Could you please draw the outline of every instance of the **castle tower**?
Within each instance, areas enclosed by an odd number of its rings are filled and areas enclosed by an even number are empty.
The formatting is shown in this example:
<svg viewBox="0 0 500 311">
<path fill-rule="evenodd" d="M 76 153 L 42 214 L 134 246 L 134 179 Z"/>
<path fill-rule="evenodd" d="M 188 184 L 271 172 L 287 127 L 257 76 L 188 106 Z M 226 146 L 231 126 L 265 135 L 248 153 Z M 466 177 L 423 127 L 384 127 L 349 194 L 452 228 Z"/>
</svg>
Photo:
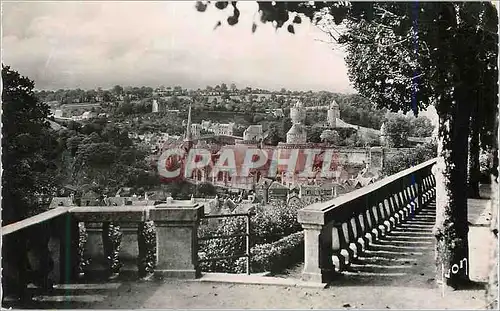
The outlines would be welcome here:
<svg viewBox="0 0 500 311">
<path fill-rule="evenodd" d="M 286 143 L 289 144 L 305 144 L 307 141 L 307 132 L 305 128 L 305 126 L 300 123 L 294 123 L 286 135 Z"/>
<path fill-rule="evenodd" d="M 302 124 L 305 119 L 306 115 L 306 111 L 303 105 L 300 101 L 297 101 L 295 105 L 290 109 L 290 117 L 292 122 L 292 126 L 288 132 L 286 136 L 286 143 L 291 144 L 305 144 L 307 140 L 307 133 L 304 125 Z"/>
<path fill-rule="evenodd" d="M 336 119 L 340 119 L 340 108 L 338 104 L 334 99 L 331 104 L 327 113 L 327 118 L 329 127 L 334 128 L 336 127 Z"/>
<path fill-rule="evenodd" d="M 159 107 L 157 99 L 153 99 L 152 108 L 152 112 L 155 113 L 159 111 Z"/>
<path fill-rule="evenodd" d="M 292 121 L 293 124 L 298 123 L 303 123 L 305 119 L 306 115 L 306 111 L 302 103 L 303 102 L 297 101 L 294 106 L 293 105 L 290 109 L 290 117 Z"/>
</svg>

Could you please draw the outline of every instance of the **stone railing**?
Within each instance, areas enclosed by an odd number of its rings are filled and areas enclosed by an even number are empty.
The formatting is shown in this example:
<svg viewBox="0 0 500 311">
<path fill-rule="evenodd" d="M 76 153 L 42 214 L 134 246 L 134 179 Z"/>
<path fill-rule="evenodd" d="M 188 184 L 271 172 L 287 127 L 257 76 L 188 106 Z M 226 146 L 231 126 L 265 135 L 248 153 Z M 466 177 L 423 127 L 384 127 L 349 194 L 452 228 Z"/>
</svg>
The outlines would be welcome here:
<svg viewBox="0 0 500 311">
<path fill-rule="evenodd" d="M 172 204 L 165 204 L 153 206 L 60 206 L 36 216 L 2 227 L 3 248 L 2 246 L 3 287 L 9 287 L 11 294 L 22 295 L 28 283 L 34 283 L 39 286 L 50 288 L 50 283 L 72 283 L 85 272 L 85 266 L 82 262 L 86 243 L 84 224 L 102 223 L 104 254 L 111 262 L 111 275 L 119 272 L 118 258 L 120 250 L 121 234 L 120 230 L 113 230 L 120 225 L 135 224 L 137 229 L 138 266 L 140 271 L 150 256 L 154 258 L 152 267 L 143 267 L 157 275 L 174 278 L 194 278 L 199 277 L 197 229 L 200 219 L 203 215 L 203 205 L 194 203 L 190 205 L 176 206 Z M 150 245 L 152 240 L 155 245 Z"/>
<path fill-rule="evenodd" d="M 355 191 L 345 194 L 330 201 L 312 204 L 299 211 L 298 219 L 304 229 L 305 253 L 305 262 L 303 274 L 303 279 L 314 282 L 329 282 L 336 272 L 345 270 L 350 263 L 364 248 L 370 242 L 392 229 L 395 225 L 408 218 L 413 212 L 429 202 L 435 195 L 435 179 L 431 170 L 437 159 L 433 159 L 381 180 Z"/>
</svg>

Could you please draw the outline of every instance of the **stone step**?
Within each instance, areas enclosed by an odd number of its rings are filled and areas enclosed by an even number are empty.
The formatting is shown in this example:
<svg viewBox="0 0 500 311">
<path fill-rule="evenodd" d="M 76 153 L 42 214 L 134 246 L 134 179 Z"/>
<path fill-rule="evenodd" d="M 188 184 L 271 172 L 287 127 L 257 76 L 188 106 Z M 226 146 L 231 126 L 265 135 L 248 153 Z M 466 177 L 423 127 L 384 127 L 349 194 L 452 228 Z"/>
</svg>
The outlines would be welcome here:
<svg viewBox="0 0 500 311">
<path fill-rule="evenodd" d="M 32 297 L 32 300 L 36 302 L 59 302 L 78 303 L 82 303 L 102 302 L 108 297 L 104 295 L 100 295 L 94 294 L 96 295 L 41 295 Z"/>
<path fill-rule="evenodd" d="M 416 224 L 433 225 L 435 224 L 435 218 L 412 218 L 405 222 L 404 223 Z"/>
<path fill-rule="evenodd" d="M 422 252 L 403 250 L 405 251 L 387 250 L 378 250 L 368 249 L 363 251 L 363 256 L 367 255 L 365 254 L 372 255 L 388 257 L 391 256 L 400 257 L 404 256 L 407 257 L 416 256 L 420 256 L 424 254 Z"/>
<path fill-rule="evenodd" d="M 417 246 L 430 245 L 434 245 L 434 241 L 430 241 L 406 240 L 401 240 L 397 239 L 393 238 L 395 239 L 385 240 L 378 240 L 375 242 L 376 244 L 387 245 L 398 245 L 409 246 L 413 245 Z"/>
<path fill-rule="evenodd" d="M 414 230 L 397 228 L 395 229 L 390 231 L 388 234 L 392 234 L 396 235 L 398 234 L 407 235 L 411 235 L 418 236 L 416 235 L 427 236 L 431 236 L 432 232 L 432 230 L 431 229 L 425 230 Z"/>
<path fill-rule="evenodd" d="M 367 263 L 384 262 L 388 261 L 392 263 L 393 262 L 405 262 L 403 263 L 417 262 L 417 259 L 412 257 L 402 257 L 392 258 L 383 256 L 379 256 L 372 254 L 364 254 L 353 260 L 353 263 L 362 263 L 366 262 Z"/>
<path fill-rule="evenodd" d="M 363 272 L 380 273 L 405 272 L 409 272 L 408 270 L 412 269 L 415 267 L 412 265 L 406 265 L 402 264 L 398 265 L 371 264 L 371 263 L 360 264 L 356 264 L 352 263 L 347 270 L 347 271 L 354 272 Z"/>
<path fill-rule="evenodd" d="M 70 284 L 56 284 L 52 287 L 57 290 L 115 290 L 119 288 L 122 284 L 120 283 L 94 283 L 96 284 L 90 283 L 72 283 Z M 40 287 L 34 284 L 30 283 L 27 287 L 29 289 L 40 289 Z"/>
<path fill-rule="evenodd" d="M 401 224 L 396 228 L 401 229 L 415 229 L 419 230 L 420 229 L 424 229 L 429 230 L 433 228 L 433 225 L 426 224 L 422 224 L 404 223 L 406 224 Z"/>
<path fill-rule="evenodd" d="M 370 244 L 368 247 L 369 250 L 390 250 L 388 251 L 401 250 L 405 251 L 412 250 L 425 250 L 433 248 L 433 246 L 431 245 L 424 246 L 412 245 L 401 245 L 381 244 L 377 242 Z"/>
<path fill-rule="evenodd" d="M 404 276 L 409 274 L 410 273 L 400 272 L 388 272 L 384 273 L 370 272 L 363 272 L 359 271 L 355 272 L 351 271 L 345 271 L 341 273 L 347 276 L 368 276 L 387 277 L 391 277 Z"/>
<path fill-rule="evenodd" d="M 394 229 L 388 233 L 384 237 L 384 238 L 389 239 L 393 238 L 400 239 L 423 239 L 421 240 L 428 239 L 436 239 L 431 235 L 433 234 L 422 232 L 411 232 L 398 230 Z"/>
<path fill-rule="evenodd" d="M 56 284 L 53 288 L 68 290 L 115 290 L 119 288 L 122 284 L 120 283 L 108 283 L 96 284 L 86 283 L 82 283 L 80 284 Z"/>
</svg>

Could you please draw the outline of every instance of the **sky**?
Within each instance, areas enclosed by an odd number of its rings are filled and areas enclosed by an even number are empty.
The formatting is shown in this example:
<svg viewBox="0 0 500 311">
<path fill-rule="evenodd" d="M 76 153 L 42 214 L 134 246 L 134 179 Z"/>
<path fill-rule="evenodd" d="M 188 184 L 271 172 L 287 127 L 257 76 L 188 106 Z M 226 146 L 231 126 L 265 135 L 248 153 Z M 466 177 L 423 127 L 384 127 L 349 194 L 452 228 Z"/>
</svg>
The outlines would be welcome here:
<svg viewBox="0 0 500 311">
<path fill-rule="evenodd" d="M 232 10 L 219 10 L 211 6 L 202 14 L 195 9 L 195 2 L 106 2 L 102 1 L 60 2 L 2 2 L 2 62 L 34 80 L 38 89 L 80 88 L 87 89 L 99 87 L 108 88 L 118 84 L 126 86 L 169 86 L 178 85 L 188 88 L 203 88 L 208 85 L 235 83 L 239 87 L 257 87 L 266 89 L 319 90 L 348 93 L 354 92 L 349 82 L 343 53 L 340 47 L 325 43 L 327 36 L 307 21 L 296 27 L 294 35 L 287 32 L 286 28 L 275 31 L 271 24 L 260 24 L 257 4 L 253 2 L 238 2 L 241 13 L 239 24 L 230 27 L 224 20 L 232 14 Z M 251 30 L 254 19 L 259 26 L 253 35 Z M 222 18 L 222 26 L 214 30 L 214 26 Z"/>
</svg>

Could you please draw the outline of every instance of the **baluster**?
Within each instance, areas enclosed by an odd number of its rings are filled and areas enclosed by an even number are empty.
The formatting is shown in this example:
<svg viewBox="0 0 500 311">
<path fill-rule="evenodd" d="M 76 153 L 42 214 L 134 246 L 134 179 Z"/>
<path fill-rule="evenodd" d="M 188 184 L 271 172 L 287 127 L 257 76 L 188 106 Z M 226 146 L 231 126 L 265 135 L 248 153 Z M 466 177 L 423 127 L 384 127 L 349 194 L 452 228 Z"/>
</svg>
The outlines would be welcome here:
<svg viewBox="0 0 500 311">
<path fill-rule="evenodd" d="M 88 233 L 84 222 L 79 222 L 78 225 L 78 275 L 80 278 L 84 276 L 86 268 L 87 268 L 90 263 L 90 258 L 87 258 L 85 253 L 86 245 L 86 244 L 88 240 Z"/>
<path fill-rule="evenodd" d="M 398 203 L 398 214 L 400 219 L 400 223 L 404 222 L 406 219 L 405 213 L 404 210 L 405 205 L 404 198 L 404 191 L 403 189 L 399 189 L 398 194 L 397 192 L 396 196 Z"/>
<path fill-rule="evenodd" d="M 367 228 L 365 214 L 362 212 L 358 214 L 357 219 L 359 227 L 357 240 L 355 241 L 359 244 L 360 248 L 360 252 L 361 252 L 366 249 L 368 241 L 367 240 L 365 236 Z"/>
<path fill-rule="evenodd" d="M 358 256 L 359 250 L 357 245 L 356 244 L 356 240 L 358 232 L 356 226 L 355 215 L 354 217 L 348 220 L 346 224 L 348 236 L 347 245 L 347 250 L 350 254 L 350 258 L 355 258 Z"/>
<path fill-rule="evenodd" d="M 426 203 L 427 203 L 431 200 L 432 196 L 432 190 L 431 177 L 429 174 L 426 178 Z"/>
<path fill-rule="evenodd" d="M 104 222 L 103 225 L 102 233 L 104 253 L 108 266 L 110 273 L 110 279 L 113 279 L 119 276 L 120 269 L 122 265 L 119 259 L 119 254 L 122 237 L 122 233 L 118 224 L 111 222 Z"/>
<path fill-rule="evenodd" d="M 403 178 L 403 186 L 404 184 L 403 195 L 404 199 L 403 204 L 403 210 L 405 217 L 406 220 L 409 216 L 410 210 L 409 212 L 410 207 L 409 202 L 410 204 L 411 198 L 409 191 L 409 187 L 406 182 L 406 178 Z"/>
<path fill-rule="evenodd" d="M 138 264 L 139 277 L 146 279 L 150 279 L 154 275 L 154 271 L 156 262 L 156 230 L 153 221 L 146 221 L 148 222 L 139 223 L 138 230 L 138 247 L 139 251 Z"/>
<path fill-rule="evenodd" d="M 385 216 L 384 221 L 384 223 L 383 223 L 386 228 L 386 232 L 390 232 L 393 229 L 394 225 L 391 221 L 392 214 L 391 214 L 389 202 L 389 198 L 387 198 L 383 200 L 382 205 Z"/>
<path fill-rule="evenodd" d="M 356 254 L 360 254 L 364 250 L 365 244 L 363 238 L 364 232 L 363 221 L 363 217 L 362 213 L 357 213 L 353 218 L 356 234 L 354 239 L 353 242 L 356 248 Z"/>
<path fill-rule="evenodd" d="M 436 193 L 436 188 L 435 190 L 436 184 L 436 179 L 434 175 L 435 174 L 432 174 L 430 175 L 431 183 L 432 188 L 431 189 L 432 197 L 435 197 Z"/>
<path fill-rule="evenodd" d="M 350 252 L 348 251 L 349 247 L 349 240 L 348 226 L 346 222 L 342 223 L 338 229 L 339 234 L 340 248 L 340 257 L 343 258 L 343 262 L 341 264 L 341 270 L 344 270 L 349 266 L 352 259 Z"/>
<path fill-rule="evenodd" d="M 431 198 L 435 197 L 435 187 L 436 185 L 435 180 L 435 176 L 432 174 L 430 174 L 429 177 L 429 186 L 430 194 Z"/>
<path fill-rule="evenodd" d="M 412 182 L 410 185 L 410 190 L 411 198 L 412 198 L 410 202 L 410 212 L 412 216 L 415 215 L 416 212 L 418 208 L 418 197 L 417 184 Z M 413 176 L 412 179 L 414 178 Z"/>
<path fill-rule="evenodd" d="M 391 223 L 391 227 L 392 229 L 398 225 L 400 220 L 399 218 L 399 214 L 397 214 L 397 208 L 395 194 L 391 192 L 391 196 L 390 194 L 388 201 L 390 214 L 389 220 Z"/>
<path fill-rule="evenodd" d="M 385 236 L 390 229 L 390 226 L 387 225 L 387 220 L 389 217 L 385 209 L 384 202 L 386 194 L 386 192 L 385 187 L 380 189 L 379 190 L 375 195 L 377 205 L 376 205 L 379 217 L 378 227 L 377 227 L 380 233 L 380 236 Z"/>
<path fill-rule="evenodd" d="M 401 206 L 400 204 L 399 191 L 399 187 L 398 183 L 393 183 L 392 188 L 392 195 L 393 211 L 393 215 L 396 221 L 396 224 L 400 224 L 402 221 L 401 214 L 400 216 L 399 211 Z"/>
<path fill-rule="evenodd" d="M 77 221 L 69 213 L 64 215 L 57 221 L 59 230 L 60 244 L 60 283 L 70 283 L 76 279 L 79 273 L 79 258 L 78 254 L 79 240 L 79 226 Z"/>
<path fill-rule="evenodd" d="M 381 231 L 380 233 L 379 228 L 380 217 L 378 212 L 378 208 L 376 205 L 372 205 L 370 208 L 371 211 L 373 216 L 373 225 L 372 232 L 374 236 L 373 237 L 374 239 L 378 239 L 381 235 Z"/>
<path fill-rule="evenodd" d="M 421 210 L 423 206 L 424 202 L 424 198 L 423 197 L 424 193 L 423 186 L 423 180 L 421 172 L 417 172 L 415 173 L 416 177 L 416 181 L 417 199 L 417 209 Z"/>
<path fill-rule="evenodd" d="M 344 269 L 345 263 L 345 259 L 340 255 L 341 251 L 341 245 L 342 243 L 340 242 L 342 235 L 338 227 L 334 225 L 331 229 L 331 233 L 332 238 L 331 239 L 331 253 L 332 263 L 334 266 L 334 270 L 338 272 L 342 271 Z"/>
<path fill-rule="evenodd" d="M 27 240 L 28 244 L 28 254 L 30 254 L 29 259 L 29 263 L 31 275 L 31 279 L 34 284 L 44 289 L 52 288 L 53 282 L 49 278 L 50 273 L 54 267 L 54 265 L 48 245 L 50 240 L 50 228 L 49 223 L 41 223 L 27 230 L 28 236 Z"/>
<path fill-rule="evenodd" d="M 410 198 L 408 205 L 409 213 L 410 217 L 413 217 L 416 211 L 417 206 L 416 205 L 417 195 L 415 189 L 415 185 L 413 182 L 413 175 L 412 177 L 412 181 L 409 185 L 408 187 L 408 191 Z"/>
<path fill-rule="evenodd" d="M 394 183 L 391 185 L 391 189 L 392 187 L 390 199 L 392 219 L 393 219 L 395 225 L 397 225 L 402 222 L 401 221 L 401 217 L 399 213 L 399 204 L 397 192 L 397 185 L 398 184 Z"/>
<path fill-rule="evenodd" d="M 366 226 L 364 238 L 365 240 L 365 244 L 370 245 L 368 244 L 373 243 L 374 239 L 374 234 L 372 233 L 373 225 L 373 221 L 371 209 L 367 209 L 365 212 L 365 222 Z"/>
<path fill-rule="evenodd" d="M 421 188 L 422 206 L 422 207 L 426 205 L 428 201 L 427 202 L 428 196 L 428 186 L 427 182 L 428 180 L 428 176 L 424 177 L 423 177 L 421 181 L 422 184 L 420 190 Z M 423 176 L 422 174 L 421 176 Z"/>
<path fill-rule="evenodd" d="M 2 238 L 2 302 L 6 295 L 13 295 L 22 301 L 28 299 L 28 289 L 27 291 L 28 279 L 27 271 L 28 265 L 28 250 L 26 242 L 26 229 L 24 229 L 6 236 Z"/>
</svg>

